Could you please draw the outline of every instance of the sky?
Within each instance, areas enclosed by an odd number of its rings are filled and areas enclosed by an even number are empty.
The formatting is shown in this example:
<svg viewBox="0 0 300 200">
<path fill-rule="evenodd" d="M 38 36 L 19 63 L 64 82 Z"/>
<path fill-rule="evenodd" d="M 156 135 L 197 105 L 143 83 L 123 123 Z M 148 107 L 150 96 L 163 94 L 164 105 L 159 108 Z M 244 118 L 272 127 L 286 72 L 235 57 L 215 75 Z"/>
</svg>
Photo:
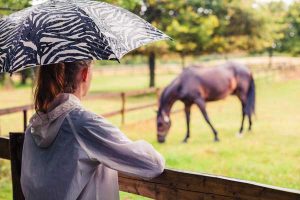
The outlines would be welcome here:
<svg viewBox="0 0 300 200">
<path fill-rule="evenodd" d="M 36 5 L 44 2 L 47 0 L 32 0 L 32 5 Z"/>
</svg>

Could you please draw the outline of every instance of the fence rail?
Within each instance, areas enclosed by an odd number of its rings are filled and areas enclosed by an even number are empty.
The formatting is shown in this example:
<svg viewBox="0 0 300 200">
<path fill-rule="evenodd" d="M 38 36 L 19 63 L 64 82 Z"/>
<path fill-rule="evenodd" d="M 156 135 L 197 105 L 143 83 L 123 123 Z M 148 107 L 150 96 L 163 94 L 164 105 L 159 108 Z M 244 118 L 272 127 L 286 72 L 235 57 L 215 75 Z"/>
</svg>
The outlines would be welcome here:
<svg viewBox="0 0 300 200">
<path fill-rule="evenodd" d="M 25 110 L 31 110 L 33 109 L 33 105 L 31 104 L 32 105 L 27 105 L 15 107 L 9 108 L 0 109 L 0 116 L 14 113 L 21 112 Z"/>
<path fill-rule="evenodd" d="M 157 88 L 150 88 L 146 89 L 136 90 L 124 92 L 104 92 L 92 93 L 87 96 L 87 98 L 88 100 L 102 98 L 118 98 L 124 95 L 127 97 L 131 97 L 135 96 L 151 94 L 157 94 L 157 92 L 161 89 Z"/>
<path fill-rule="evenodd" d="M 150 180 L 146 180 L 139 178 L 119 173 L 119 182 L 120 190 L 138 195 L 155 199 L 185 199 L 192 200 L 196 199 L 219 200 L 300 200 L 300 191 L 271 186 L 248 181 L 205 174 L 166 169 L 159 177 Z M 20 176 L 22 148 L 24 134 L 10 134 L 10 138 L 0 137 L 0 158 L 12 160 L 12 173 L 14 193 L 14 199 L 22 199 L 22 194 L 20 188 L 19 176 Z"/>
<path fill-rule="evenodd" d="M 105 93 L 96 93 L 89 95 L 86 99 L 90 100 L 102 98 L 120 98 L 121 100 L 121 108 L 117 110 L 106 113 L 100 114 L 105 117 L 110 117 L 121 114 L 122 120 L 122 124 L 126 123 L 125 122 L 125 115 L 126 113 L 147 108 L 152 107 L 157 105 L 157 102 L 138 106 L 129 108 L 126 108 L 126 105 L 127 97 L 131 97 L 143 95 L 154 94 L 159 98 L 159 93 L 160 89 L 158 88 L 151 88 L 147 89 L 141 90 L 136 90 L 127 92 Z M 31 110 L 35 107 L 32 105 L 23 105 L 25 106 L 20 106 L 9 108 L 0 109 L 0 116 L 21 112 L 23 112 L 23 126 L 24 130 L 26 130 L 27 124 L 27 114 L 28 110 Z"/>
</svg>

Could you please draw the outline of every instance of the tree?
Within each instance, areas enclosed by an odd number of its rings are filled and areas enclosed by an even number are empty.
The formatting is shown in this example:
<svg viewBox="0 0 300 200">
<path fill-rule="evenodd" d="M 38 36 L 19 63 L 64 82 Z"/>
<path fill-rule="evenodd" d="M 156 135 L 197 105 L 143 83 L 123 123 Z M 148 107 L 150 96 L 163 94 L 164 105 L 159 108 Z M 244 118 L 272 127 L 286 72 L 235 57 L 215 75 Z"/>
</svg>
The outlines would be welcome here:
<svg viewBox="0 0 300 200">
<path fill-rule="evenodd" d="M 149 0 L 147 1 L 142 1 L 142 4 L 138 5 L 140 6 L 134 10 L 135 13 L 142 16 L 142 18 L 161 30 L 164 31 L 166 30 L 166 26 L 169 21 L 168 13 L 168 9 L 167 5 L 170 5 L 170 0 L 159 1 L 155 0 Z M 163 43 L 157 44 L 157 43 L 154 45 L 150 45 L 149 44 L 147 48 L 144 47 L 139 50 L 140 51 L 144 53 L 148 54 L 149 60 L 149 74 L 150 76 L 149 87 L 154 87 L 155 85 L 155 69 L 156 67 L 155 62 L 157 53 L 161 54 L 166 51 L 167 47 Z"/>
<path fill-rule="evenodd" d="M 267 40 L 266 49 L 269 54 L 269 67 L 272 67 L 272 59 L 274 50 L 279 49 L 281 44 L 280 42 L 284 37 L 284 29 L 288 28 L 287 27 L 287 24 L 284 19 L 285 19 L 287 8 L 286 10 L 286 5 L 281 1 L 275 2 L 277 1 L 272 1 L 270 2 L 262 5 L 261 8 L 261 14 L 262 12 L 267 21 L 266 26 L 267 26 L 266 31 L 269 35 L 269 40 Z"/>
<path fill-rule="evenodd" d="M 160 6 L 156 7 L 157 3 L 156 1 L 150 1 L 144 2 L 140 0 L 129 0 L 125 1 L 121 0 L 107 0 L 104 2 L 115 4 L 129 10 L 134 13 L 140 16 L 150 23 L 155 24 L 158 19 L 162 17 L 161 15 L 163 7 L 164 6 Z M 143 47 L 138 50 L 137 50 L 133 53 L 136 53 L 147 54 L 149 59 L 149 75 L 150 79 L 149 84 L 150 88 L 155 86 L 155 60 L 157 52 L 160 49 L 156 47 L 158 46 L 148 45 L 148 48 Z"/>
<path fill-rule="evenodd" d="M 149 0 L 145 1 L 141 0 L 130 0 L 126 1 L 118 0 L 106 0 L 106 2 L 116 4 L 140 16 L 147 21 L 153 25 L 161 30 L 165 30 L 166 25 L 162 22 L 166 22 L 167 18 L 166 6 L 169 2 L 169 0 L 160 1 L 154 0 Z M 142 47 L 132 53 L 139 54 L 143 54 L 148 56 L 149 66 L 149 86 L 154 88 L 155 84 L 155 63 L 156 55 L 164 53 L 168 48 L 167 44 L 161 43 L 155 43 L 155 45 L 150 44 L 146 46 Z"/>
<path fill-rule="evenodd" d="M 13 12 L 20 10 L 29 6 L 30 6 L 30 1 L 28 0 L 6 0 L 4 1 L 0 1 L 0 16 L 8 15 L 12 13 Z"/>
<path fill-rule="evenodd" d="M 8 0 L 4 1 L 0 1 L 0 17 L 11 14 L 11 13 L 25 8 L 30 6 L 30 0 Z M 30 69 L 28 69 L 20 72 L 21 76 L 21 84 L 26 84 L 26 81 L 29 76 L 30 78 Z M 4 83 L 5 81 L 5 74 L 1 74 L 0 82 Z M 11 83 L 11 81 L 8 81 L 8 83 Z"/>
<path fill-rule="evenodd" d="M 149 55 L 150 87 L 155 85 L 155 58 L 157 54 L 161 55 L 161 54 L 171 51 L 180 53 L 184 64 L 184 57 L 188 54 L 194 54 L 205 51 L 213 33 L 214 33 L 214 29 L 218 24 L 218 20 L 215 16 L 211 14 L 209 10 L 204 10 L 204 12 L 200 12 L 199 7 L 202 5 L 197 1 L 175 0 L 165 0 L 161 1 L 155 0 L 146 0 L 148 1 L 143 1 L 139 13 L 142 17 L 156 27 L 163 31 L 174 39 L 174 42 L 170 42 L 169 45 L 164 42 L 153 45 L 149 45 L 148 48 L 143 47 L 139 50 Z M 137 12 L 139 9 L 135 9 Z"/>
<path fill-rule="evenodd" d="M 171 51 L 177 52 L 181 55 L 182 61 L 182 65 L 184 68 L 185 64 L 184 58 L 187 54 L 193 54 L 193 55 L 206 52 L 208 49 L 208 45 L 215 31 L 215 28 L 219 26 L 219 21 L 217 17 L 213 13 L 212 15 L 212 10 L 202 7 L 202 3 L 199 1 L 193 1 L 187 2 L 182 0 L 180 1 L 173 1 L 174 8 L 173 6 L 169 12 L 169 17 L 173 20 L 169 24 L 166 29 L 167 34 L 168 34 L 175 39 L 175 43 L 171 43 Z"/>
<path fill-rule="evenodd" d="M 215 0 L 208 2 L 204 5 L 207 9 L 211 9 L 213 14 L 216 15 L 219 21 L 219 25 L 215 30 L 213 37 L 209 46 L 210 52 L 217 52 L 222 53 L 239 51 L 252 52 L 259 52 L 274 46 L 275 41 L 279 40 L 282 36 L 281 34 L 283 27 L 280 23 L 281 15 L 282 11 L 279 10 L 285 5 L 281 2 L 257 3 L 259 1 L 249 0 L 228 0 L 226 1 Z"/>
<path fill-rule="evenodd" d="M 161 42 L 139 48 L 135 53 L 143 54 L 148 56 L 149 60 L 150 87 L 155 86 L 155 62 L 156 56 L 166 53 L 175 52 L 181 54 L 183 66 L 185 65 L 184 59 L 186 55 L 198 55 L 215 52 L 226 54 L 230 52 L 242 51 L 247 52 L 263 52 L 268 50 L 271 56 L 274 49 L 288 49 L 296 54 L 300 52 L 300 21 L 299 12 L 300 4 L 298 0 L 289 8 L 287 16 L 285 4 L 279 1 L 275 2 L 261 3 L 257 0 L 203 0 L 205 1 L 194 0 L 105 0 L 109 3 L 115 4 L 129 10 L 138 15 L 173 38 L 174 42 L 167 43 Z M 6 10 L 9 8 L 20 9 L 29 5 L 29 0 L 9 0 L 4 2 L 0 2 L 0 7 L 7 8 L 1 11 L 0 14 L 7 14 L 12 11 Z M 23 77 L 26 78 L 26 73 Z"/>
<path fill-rule="evenodd" d="M 209 1 L 187 0 L 146 0 L 141 4 L 135 4 L 134 11 L 155 26 L 164 31 L 173 38 L 175 42 L 170 44 L 170 51 L 177 52 L 181 55 L 184 64 L 184 56 L 190 54 L 197 55 L 211 52 L 224 53 L 239 51 L 252 52 L 258 52 L 273 48 L 276 43 L 282 36 L 282 27 L 279 23 L 283 16 L 273 17 L 275 11 L 281 9 L 283 4 L 280 2 L 275 2 L 260 4 L 253 0 L 215 0 Z M 150 85 L 154 86 L 155 55 L 164 51 L 166 47 L 162 44 L 148 48 L 150 73 Z"/>
<path fill-rule="evenodd" d="M 287 13 L 285 17 L 285 22 L 287 23 L 287 27 L 285 31 L 284 32 L 284 38 L 280 41 L 280 45 L 279 47 L 280 51 L 285 51 L 293 54 L 294 55 L 299 55 L 300 53 L 300 1 L 294 1 L 294 3 L 289 6 Z"/>
</svg>

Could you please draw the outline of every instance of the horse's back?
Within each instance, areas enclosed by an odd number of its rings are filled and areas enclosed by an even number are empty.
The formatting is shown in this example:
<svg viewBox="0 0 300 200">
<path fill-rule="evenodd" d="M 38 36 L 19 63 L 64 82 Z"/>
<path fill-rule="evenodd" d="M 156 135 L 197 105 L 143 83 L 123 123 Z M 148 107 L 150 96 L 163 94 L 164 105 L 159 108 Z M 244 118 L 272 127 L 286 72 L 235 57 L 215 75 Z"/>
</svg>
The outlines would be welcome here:
<svg viewBox="0 0 300 200">
<path fill-rule="evenodd" d="M 193 93 L 198 92 L 206 101 L 213 101 L 225 98 L 227 96 L 234 93 L 239 85 L 240 84 L 237 76 L 241 77 L 246 76 L 248 77 L 251 73 L 249 69 L 245 66 L 237 63 L 230 62 L 214 67 L 190 67 L 184 70 L 180 76 L 180 78 L 182 81 L 182 91 L 186 93 L 189 91 Z"/>
<path fill-rule="evenodd" d="M 233 62 L 229 62 L 225 64 L 225 67 L 231 68 L 235 71 L 236 75 L 240 75 L 251 76 L 251 72 L 249 68 L 245 65 L 240 63 Z"/>
<path fill-rule="evenodd" d="M 228 88 L 231 88 L 232 81 L 230 80 L 234 73 L 229 70 L 225 70 L 219 67 L 210 68 L 204 67 L 189 67 L 184 70 L 179 77 L 181 84 L 180 90 L 181 96 L 188 97 L 193 97 L 199 95 L 204 99 L 208 101 L 217 100 L 223 98 L 227 95 L 232 91 L 228 91 Z"/>
<path fill-rule="evenodd" d="M 202 67 L 199 67 L 191 66 L 187 68 L 186 72 L 182 72 L 187 74 L 190 76 L 196 76 L 200 78 L 202 80 L 206 80 L 209 82 L 215 82 L 215 83 L 219 82 L 223 82 L 233 77 L 242 76 L 246 76 L 250 77 L 251 76 L 251 72 L 249 68 L 245 65 L 239 63 L 231 62 L 227 62 L 227 63 L 213 67 L 204 67 L 200 65 Z"/>
</svg>

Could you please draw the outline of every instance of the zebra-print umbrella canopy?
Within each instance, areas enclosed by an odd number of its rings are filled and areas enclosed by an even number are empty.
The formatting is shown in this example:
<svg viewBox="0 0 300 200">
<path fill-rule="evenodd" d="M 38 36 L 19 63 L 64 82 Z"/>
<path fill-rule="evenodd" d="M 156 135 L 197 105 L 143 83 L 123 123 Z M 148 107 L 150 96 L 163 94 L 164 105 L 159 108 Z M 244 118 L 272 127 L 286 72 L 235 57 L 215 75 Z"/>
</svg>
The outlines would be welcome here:
<svg viewBox="0 0 300 200">
<path fill-rule="evenodd" d="M 62 62 L 72 62 L 82 60 L 118 60 L 127 53 L 132 50 L 148 43 L 160 40 L 168 39 L 169 37 L 138 16 L 124 9 L 102 2 L 83 0 L 52 0 L 39 5 L 33 6 L 0 19 L 0 72 L 7 72 L 12 73 L 33 66 L 50 64 Z"/>
</svg>

